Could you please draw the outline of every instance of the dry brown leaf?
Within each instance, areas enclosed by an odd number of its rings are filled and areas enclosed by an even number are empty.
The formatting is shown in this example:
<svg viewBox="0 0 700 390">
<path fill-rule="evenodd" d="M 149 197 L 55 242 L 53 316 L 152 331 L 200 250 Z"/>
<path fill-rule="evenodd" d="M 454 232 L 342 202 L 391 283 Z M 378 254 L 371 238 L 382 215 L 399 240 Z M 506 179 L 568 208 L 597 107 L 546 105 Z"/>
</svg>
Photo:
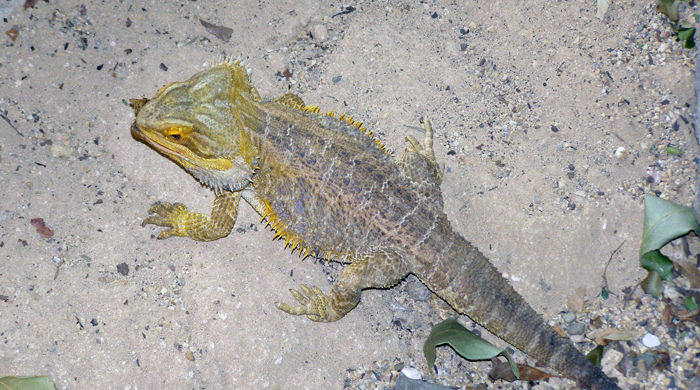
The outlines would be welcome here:
<svg viewBox="0 0 700 390">
<path fill-rule="evenodd" d="M 24 6 L 24 9 L 33 8 L 38 2 L 38 0 L 25 0 Z M 48 0 L 44 0 L 44 2 L 48 3 Z"/>
<path fill-rule="evenodd" d="M 662 321 L 664 325 L 668 326 L 671 322 L 671 310 L 670 305 L 665 302 L 660 302 L 661 306 Z"/>
<path fill-rule="evenodd" d="M 685 261 L 674 261 L 674 264 L 678 266 L 683 269 L 683 274 L 688 278 L 691 288 L 700 288 L 700 271 L 696 266 Z"/>
<path fill-rule="evenodd" d="M 16 28 L 13 27 L 5 32 L 6 35 L 14 42 L 18 36 L 19 32 Z"/>
<path fill-rule="evenodd" d="M 233 32 L 234 31 L 230 28 L 222 26 L 218 26 L 208 22 L 200 19 L 200 23 L 204 26 L 207 31 L 212 34 L 226 42 L 229 42 Z"/>
<path fill-rule="evenodd" d="M 568 300 L 567 305 L 570 310 L 574 311 L 575 313 L 579 313 L 583 312 L 584 304 L 586 295 L 586 291 L 585 287 L 580 287 L 576 289 L 576 293 L 569 297 L 569 302 Z"/>
<path fill-rule="evenodd" d="M 492 359 L 493 366 L 488 376 L 493 380 L 501 379 L 510 382 L 518 380 L 513 373 L 509 363 L 496 359 Z M 544 380 L 555 376 L 542 371 L 527 365 L 521 364 L 517 364 L 520 375 L 519 381 L 535 381 Z"/>
<path fill-rule="evenodd" d="M 567 333 L 564 330 L 562 326 L 563 325 L 558 325 L 552 328 L 561 336 L 565 338 L 567 338 L 569 337 Z"/>
<path fill-rule="evenodd" d="M 54 232 L 48 227 L 46 225 L 43 219 L 44 218 L 34 218 L 30 220 L 31 225 L 35 227 L 37 232 L 42 238 L 46 239 L 51 238 L 54 234 Z"/>
<path fill-rule="evenodd" d="M 683 310 L 681 310 L 672 312 L 672 315 L 676 318 L 682 321 L 691 321 L 696 323 L 700 323 L 700 308 L 691 311 Z M 698 317 L 699 318 L 694 318 L 694 317 Z"/>
<path fill-rule="evenodd" d="M 594 341 L 599 345 L 607 345 L 609 341 L 629 341 L 634 338 L 634 334 L 631 332 L 621 330 L 614 328 L 609 328 L 605 330 L 594 335 Z"/>
</svg>

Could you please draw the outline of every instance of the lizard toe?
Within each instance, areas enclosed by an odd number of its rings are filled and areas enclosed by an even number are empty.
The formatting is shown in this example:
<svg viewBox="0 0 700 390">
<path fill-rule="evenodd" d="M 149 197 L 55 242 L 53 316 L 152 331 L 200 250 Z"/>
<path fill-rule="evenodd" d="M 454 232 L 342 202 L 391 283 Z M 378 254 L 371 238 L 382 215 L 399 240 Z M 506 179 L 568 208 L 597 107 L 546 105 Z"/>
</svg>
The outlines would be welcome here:
<svg viewBox="0 0 700 390">
<path fill-rule="evenodd" d="M 141 226 L 153 225 L 170 228 L 163 231 L 158 235 L 157 239 L 165 239 L 172 236 L 180 236 L 185 235 L 182 230 L 185 222 L 189 213 L 186 206 L 184 204 L 178 203 L 156 202 L 149 208 L 149 216 L 143 220 Z"/>
<path fill-rule="evenodd" d="M 293 307 L 283 303 L 277 303 L 275 304 L 277 308 L 289 314 L 296 315 L 305 315 L 313 321 L 320 322 L 327 322 L 331 320 L 328 305 L 328 297 L 316 286 L 309 287 L 305 285 L 301 285 L 301 291 L 290 289 L 291 293 L 301 306 Z"/>
</svg>

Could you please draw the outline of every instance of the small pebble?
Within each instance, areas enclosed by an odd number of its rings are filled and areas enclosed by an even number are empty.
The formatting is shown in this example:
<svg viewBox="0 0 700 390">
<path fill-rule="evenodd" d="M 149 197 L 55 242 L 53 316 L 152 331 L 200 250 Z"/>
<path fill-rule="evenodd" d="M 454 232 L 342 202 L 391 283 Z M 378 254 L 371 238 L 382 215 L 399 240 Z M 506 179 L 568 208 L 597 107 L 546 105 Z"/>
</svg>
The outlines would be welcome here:
<svg viewBox="0 0 700 390">
<path fill-rule="evenodd" d="M 422 379 L 422 375 L 421 375 L 420 371 L 412 367 L 404 367 L 401 371 L 401 373 L 409 379 L 420 380 Z"/>
<path fill-rule="evenodd" d="M 583 323 L 577 322 L 572 322 L 567 328 L 567 333 L 572 336 L 575 335 L 583 335 L 587 326 Z"/>
<path fill-rule="evenodd" d="M 127 265 L 124 261 L 116 266 L 117 272 L 122 275 L 127 276 L 129 272 L 129 270 L 128 263 Z"/>
<path fill-rule="evenodd" d="M 628 153 L 624 147 L 619 147 L 614 153 L 617 158 L 621 160 L 625 160 L 628 156 Z"/>
<path fill-rule="evenodd" d="M 576 318 L 576 314 L 570 311 L 568 311 L 562 315 L 562 319 L 567 323 L 569 323 L 573 322 Z"/>
<path fill-rule="evenodd" d="M 648 333 L 643 336 L 642 341 L 643 345 L 647 347 L 648 348 L 652 348 L 656 347 L 660 345 L 660 341 L 658 337 L 652 334 Z"/>
</svg>

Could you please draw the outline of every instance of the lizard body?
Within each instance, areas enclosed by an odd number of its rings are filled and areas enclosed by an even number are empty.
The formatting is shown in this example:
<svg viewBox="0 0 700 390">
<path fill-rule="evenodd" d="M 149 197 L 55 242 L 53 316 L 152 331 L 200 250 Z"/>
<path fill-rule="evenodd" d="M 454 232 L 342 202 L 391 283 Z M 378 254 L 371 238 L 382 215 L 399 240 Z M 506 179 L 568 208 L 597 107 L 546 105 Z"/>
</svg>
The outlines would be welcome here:
<svg viewBox="0 0 700 390">
<path fill-rule="evenodd" d="M 277 307 L 285 312 L 323 322 L 338 321 L 358 304 L 363 288 L 391 288 L 411 272 L 458 312 L 467 315 L 496 335 L 587 388 L 598 390 L 618 389 L 617 385 L 584 357 L 569 340 L 561 337 L 532 309 L 479 250 L 453 230 L 444 211 L 440 185 L 442 176 L 432 149 L 432 130 L 428 121 L 424 123 L 426 134 L 423 144 L 408 135 L 408 147 L 400 158 L 394 159 L 362 124 L 342 115 L 323 113 L 316 106 L 306 106 L 298 96 L 290 94 L 271 100 L 262 99 L 250 82 L 246 70 L 237 62 L 228 61 L 196 74 L 186 81 L 165 85 L 153 98 L 130 100 L 136 116 L 131 128 L 132 135 L 180 165 L 202 183 L 215 191 L 216 197 L 211 215 L 192 213 L 182 204 L 155 203 L 143 223 L 167 227 L 158 237 L 185 236 L 198 240 L 213 240 L 227 236 L 233 229 L 241 197 L 251 205 L 292 250 L 303 256 L 316 256 L 349 263 L 328 296 L 316 287 L 301 286 L 301 291 L 290 290 L 301 306 L 294 307 L 278 302 Z"/>
</svg>

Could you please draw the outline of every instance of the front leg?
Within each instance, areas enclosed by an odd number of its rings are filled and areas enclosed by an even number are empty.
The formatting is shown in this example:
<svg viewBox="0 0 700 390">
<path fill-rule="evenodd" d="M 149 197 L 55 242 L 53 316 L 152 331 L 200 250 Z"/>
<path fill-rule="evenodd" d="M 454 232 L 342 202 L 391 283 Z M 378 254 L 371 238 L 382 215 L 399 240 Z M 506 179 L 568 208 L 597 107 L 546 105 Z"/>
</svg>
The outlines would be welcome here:
<svg viewBox="0 0 700 390">
<path fill-rule="evenodd" d="M 210 216 L 199 213 L 188 212 L 186 206 L 180 203 L 171 204 L 158 202 L 151 206 L 148 214 L 155 214 L 148 217 L 143 221 L 142 226 L 151 224 L 170 228 L 160 232 L 157 239 L 163 239 L 173 236 L 180 236 L 189 237 L 197 241 L 211 241 L 228 236 L 232 230 L 236 219 L 238 206 L 241 196 L 240 192 L 233 192 L 225 191 L 216 197 L 212 211 Z"/>
<path fill-rule="evenodd" d="M 308 287 L 302 284 L 302 291 L 289 289 L 301 306 L 293 307 L 283 303 L 276 303 L 277 308 L 293 315 L 305 315 L 311 320 L 321 322 L 331 322 L 339 320 L 356 307 L 360 300 L 362 290 L 369 288 L 388 288 L 395 285 L 408 275 L 410 271 L 408 264 L 403 254 L 392 249 L 376 249 L 364 255 L 359 259 L 354 261 L 344 269 L 340 279 L 331 290 L 329 297 L 316 287 Z"/>
</svg>

